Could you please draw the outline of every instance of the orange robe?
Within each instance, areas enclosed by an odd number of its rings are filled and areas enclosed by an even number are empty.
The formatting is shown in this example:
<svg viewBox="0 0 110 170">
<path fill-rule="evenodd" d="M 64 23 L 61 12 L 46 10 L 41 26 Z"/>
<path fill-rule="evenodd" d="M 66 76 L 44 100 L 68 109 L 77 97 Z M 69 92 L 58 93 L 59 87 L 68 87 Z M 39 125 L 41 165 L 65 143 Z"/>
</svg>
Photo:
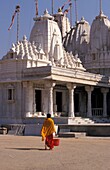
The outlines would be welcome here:
<svg viewBox="0 0 110 170">
<path fill-rule="evenodd" d="M 54 122 L 51 118 L 47 118 L 44 122 L 41 130 L 42 140 L 43 142 L 45 138 L 51 135 L 55 132 Z"/>
</svg>

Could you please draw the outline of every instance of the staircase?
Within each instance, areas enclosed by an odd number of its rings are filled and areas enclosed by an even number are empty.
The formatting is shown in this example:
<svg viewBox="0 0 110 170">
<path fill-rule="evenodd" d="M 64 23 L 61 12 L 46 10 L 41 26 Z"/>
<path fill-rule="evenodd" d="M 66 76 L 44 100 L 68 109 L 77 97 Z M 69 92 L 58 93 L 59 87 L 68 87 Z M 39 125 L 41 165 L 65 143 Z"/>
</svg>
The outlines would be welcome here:
<svg viewBox="0 0 110 170">
<path fill-rule="evenodd" d="M 71 137 L 78 138 L 82 138 L 86 136 L 86 132 L 62 132 L 60 131 L 58 135 L 58 137 L 63 137 L 67 138 Z"/>
<path fill-rule="evenodd" d="M 94 124 L 94 121 L 90 120 L 92 119 L 86 118 L 76 117 L 74 118 L 69 118 L 68 120 L 68 124 L 59 125 L 58 127 L 59 131 L 58 129 L 58 135 L 59 137 L 63 137 L 67 138 L 72 137 L 77 138 L 81 138 L 86 136 L 86 132 L 84 129 L 83 131 L 81 130 L 78 131 L 74 129 L 73 131 L 73 126 L 82 125 Z"/>
<path fill-rule="evenodd" d="M 24 135 L 25 125 L 21 124 L 23 125 L 19 124 L 17 125 L 10 125 L 10 130 L 8 130 L 8 134 L 11 135 Z"/>
<path fill-rule="evenodd" d="M 94 120 L 93 120 L 89 118 L 75 117 L 73 118 L 69 118 L 68 120 L 68 124 L 75 124 L 73 125 L 82 124 L 94 124 Z"/>
<path fill-rule="evenodd" d="M 71 137 L 80 138 L 91 135 L 96 136 L 110 136 L 110 130 L 109 132 L 110 124 L 110 118 L 102 118 L 104 117 L 85 118 L 77 117 L 71 118 L 72 117 L 68 118 L 68 124 L 59 124 L 58 127 L 58 136 L 61 137 Z"/>
</svg>

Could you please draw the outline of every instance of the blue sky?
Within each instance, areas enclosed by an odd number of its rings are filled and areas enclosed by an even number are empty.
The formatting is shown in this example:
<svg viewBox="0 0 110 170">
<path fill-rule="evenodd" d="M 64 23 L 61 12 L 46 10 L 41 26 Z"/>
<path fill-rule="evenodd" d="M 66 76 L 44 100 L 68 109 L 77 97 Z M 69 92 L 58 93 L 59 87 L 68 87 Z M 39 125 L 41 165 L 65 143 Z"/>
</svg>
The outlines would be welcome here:
<svg viewBox="0 0 110 170">
<path fill-rule="evenodd" d="M 35 17 L 35 0 L 0 0 L 0 58 L 1 58 L 8 52 L 11 47 L 12 43 L 15 43 L 16 41 L 16 25 L 17 20 L 15 16 L 15 18 L 13 26 L 11 30 L 9 31 L 8 32 L 9 24 L 10 26 L 12 16 L 15 10 L 16 5 L 20 4 L 20 25 L 19 36 L 19 40 L 22 40 L 23 35 L 26 35 L 28 39 L 33 25 L 34 24 L 33 17 Z M 83 15 L 85 19 L 86 20 L 91 24 L 93 20 L 99 13 L 99 1 L 101 0 L 77 0 L 77 6 L 78 16 L 78 20 L 80 20 Z M 38 0 L 39 11 L 39 15 L 42 15 L 45 9 L 47 8 L 50 14 L 51 12 L 51 4 L 52 0 Z M 102 7 L 104 14 L 108 16 L 110 19 L 110 0 L 102 0 Z M 58 8 L 62 6 L 66 0 L 54 0 L 54 13 L 56 13 Z M 72 10 L 73 24 L 74 26 L 75 18 L 75 9 L 74 0 L 72 0 L 73 5 Z M 65 9 L 68 8 L 68 5 L 66 5 Z"/>
</svg>

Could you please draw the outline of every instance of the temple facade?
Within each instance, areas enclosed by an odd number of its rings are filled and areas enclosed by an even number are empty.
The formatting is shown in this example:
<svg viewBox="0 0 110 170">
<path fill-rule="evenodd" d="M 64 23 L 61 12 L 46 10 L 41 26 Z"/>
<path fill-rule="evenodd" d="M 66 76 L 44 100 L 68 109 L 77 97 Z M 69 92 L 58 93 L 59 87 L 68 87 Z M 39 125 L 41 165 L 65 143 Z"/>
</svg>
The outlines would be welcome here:
<svg viewBox="0 0 110 170">
<path fill-rule="evenodd" d="M 48 112 L 58 121 L 70 120 L 65 123 L 71 123 L 73 118 L 78 116 L 87 118 L 100 117 L 110 117 L 110 90 L 109 92 L 110 84 L 110 56 L 110 22 L 107 17 L 101 12 L 93 21 L 91 28 L 87 21 L 82 16 L 81 21 L 76 23 L 75 27 L 70 28 L 69 19 L 60 11 L 52 16 L 51 16 L 46 9 L 42 16 L 33 18 L 35 22 L 28 41 L 25 35 L 22 40 L 12 45 L 11 49 L 7 53 L 0 61 L 0 124 L 17 123 L 25 123 L 29 121 L 34 122 L 40 118 L 44 118 Z"/>
</svg>

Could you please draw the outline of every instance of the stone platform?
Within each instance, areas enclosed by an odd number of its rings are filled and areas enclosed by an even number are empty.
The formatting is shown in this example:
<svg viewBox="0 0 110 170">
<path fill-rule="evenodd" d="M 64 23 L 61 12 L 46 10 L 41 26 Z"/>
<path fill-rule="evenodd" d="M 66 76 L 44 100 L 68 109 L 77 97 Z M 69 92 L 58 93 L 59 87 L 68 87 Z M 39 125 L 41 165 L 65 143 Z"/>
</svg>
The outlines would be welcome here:
<svg viewBox="0 0 110 170">
<path fill-rule="evenodd" d="M 86 134 L 86 136 L 110 136 L 110 123 L 97 123 L 92 120 L 88 118 L 74 117 L 76 118 L 60 117 L 54 117 L 53 120 L 54 120 L 57 134 L 62 133 L 60 132 L 67 133 L 65 132 L 73 133 L 77 133 Z M 9 127 L 13 127 L 14 128 L 9 128 L 8 127 L 8 124 L 6 127 L 3 123 L 2 126 L 7 128 L 9 133 L 12 134 L 11 131 L 16 130 L 15 126 L 17 127 L 23 127 L 23 135 L 28 136 L 39 136 L 40 134 L 41 128 L 45 119 L 45 117 L 36 117 L 32 118 L 34 117 L 30 118 L 25 118 L 22 122 L 22 124 L 11 124 Z M 72 138 L 73 137 L 76 135 L 72 134 Z M 20 133 L 21 136 L 21 132 L 22 128 L 21 128 Z M 107 121 L 109 121 L 108 118 Z M 70 133 L 69 136 L 71 136 Z M 105 121 L 107 120 L 102 120 Z M 14 134 L 16 134 L 15 132 Z M 67 134 L 66 135 L 67 137 Z"/>
<path fill-rule="evenodd" d="M 86 133 L 87 136 L 103 136 L 107 137 L 110 136 L 110 124 L 86 124 L 82 125 L 84 124 L 76 125 L 69 125 L 61 124 L 59 125 L 58 126 L 58 134 L 62 132 L 63 130 L 63 133 L 68 131 L 69 132 L 75 132 L 79 133 L 78 132 L 82 133 Z"/>
</svg>

